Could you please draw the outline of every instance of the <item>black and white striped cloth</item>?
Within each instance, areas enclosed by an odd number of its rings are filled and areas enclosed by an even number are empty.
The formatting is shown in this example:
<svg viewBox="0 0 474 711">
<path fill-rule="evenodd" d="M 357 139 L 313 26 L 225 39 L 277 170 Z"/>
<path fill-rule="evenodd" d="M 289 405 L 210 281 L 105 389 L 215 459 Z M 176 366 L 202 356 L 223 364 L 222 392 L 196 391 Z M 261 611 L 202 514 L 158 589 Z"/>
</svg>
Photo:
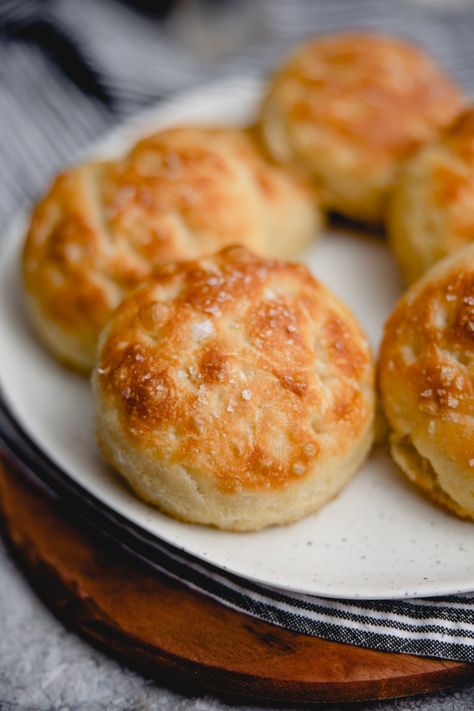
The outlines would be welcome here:
<svg viewBox="0 0 474 711">
<path fill-rule="evenodd" d="M 0 229 L 4 229 L 16 211 L 30 203 L 62 165 L 73 162 L 78 152 L 126 116 L 174 92 L 219 77 L 264 71 L 297 40 L 314 33 L 358 27 L 377 29 L 411 38 L 429 48 L 468 90 L 474 91 L 474 5 L 468 0 L 454 0 L 448 4 L 438 0 L 257 0 L 239 4 L 252 29 L 244 44 L 237 35 L 229 39 L 230 51 L 206 46 L 208 39 L 183 37 L 172 2 L 127 3 L 116 0 L 2 0 L 0 10 Z M 274 624 L 322 638 L 385 650 L 474 662 L 474 594 L 446 598 L 396 601 L 363 601 L 331 600 L 277 591 L 219 571 L 166 546 L 155 545 L 151 556 L 129 541 L 125 545 L 163 571 L 227 605 Z M 209 13 L 237 13 L 228 1 L 207 0 Z M 182 1 L 179 6 L 196 11 L 196 3 Z M 23 444 L 15 456 L 26 457 Z"/>
</svg>

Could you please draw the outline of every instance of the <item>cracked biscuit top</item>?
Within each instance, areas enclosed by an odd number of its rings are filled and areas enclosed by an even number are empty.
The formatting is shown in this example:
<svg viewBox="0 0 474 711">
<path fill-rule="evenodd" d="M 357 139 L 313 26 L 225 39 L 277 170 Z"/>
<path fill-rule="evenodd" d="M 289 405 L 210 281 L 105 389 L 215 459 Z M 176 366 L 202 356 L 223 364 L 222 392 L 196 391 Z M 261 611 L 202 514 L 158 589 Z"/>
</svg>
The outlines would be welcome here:
<svg viewBox="0 0 474 711">
<path fill-rule="evenodd" d="M 171 265 L 123 301 L 103 336 L 95 377 L 103 413 L 117 412 L 119 439 L 128 441 L 132 447 L 153 452 L 153 457 L 168 467 L 178 465 L 190 471 L 208 472 L 220 490 L 232 493 L 245 490 L 279 489 L 313 474 L 316 469 L 330 466 L 333 460 L 350 458 L 355 443 L 365 436 L 373 418 L 373 366 L 367 342 L 352 314 L 330 291 L 314 279 L 304 266 L 256 257 L 243 248 L 229 248 L 210 258 Z"/>
<path fill-rule="evenodd" d="M 171 259 L 195 258 L 218 250 L 229 244 L 244 244 L 257 253 L 273 256 L 286 256 L 297 252 L 317 233 L 321 221 L 315 193 L 298 174 L 275 165 L 260 152 L 249 131 L 199 127 L 180 127 L 159 132 L 141 141 L 122 160 L 83 164 L 60 175 L 34 211 L 26 240 L 23 257 L 23 272 L 31 312 L 40 335 L 60 359 L 87 371 L 92 367 L 98 335 L 109 315 L 129 290 L 151 274 L 156 265 Z"/>
<path fill-rule="evenodd" d="M 460 93 L 453 80 L 446 76 L 422 49 L 394 37 L 368 33 L 354 32 L 317 37 L 298 48 L 273 75 L 261 111 L 262 132 L 271 152 L 281 160 L 291 161 L 306 168 L 321 187 L 324 200 L 329 207 L 354 218 L 373 221 L 382 220 L 387 195 L 396 177 L 401 164 L 420 144 L 432 138 L 439 128 L 450 122 L 458 112 L 462 103 Z"/>
</svg>

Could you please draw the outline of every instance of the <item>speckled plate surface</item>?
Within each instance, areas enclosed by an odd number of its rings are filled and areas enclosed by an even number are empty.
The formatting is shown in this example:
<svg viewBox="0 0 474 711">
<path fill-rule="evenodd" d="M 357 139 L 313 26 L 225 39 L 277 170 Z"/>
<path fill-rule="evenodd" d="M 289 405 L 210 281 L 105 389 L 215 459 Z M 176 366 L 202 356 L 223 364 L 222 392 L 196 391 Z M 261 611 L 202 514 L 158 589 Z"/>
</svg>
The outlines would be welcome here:
<svg viewBox="0 0 474 711">
<path fill-rule="evenodd" d="M 43 349 L 31 331 L 23 307 L 18 264 L 26 217 L 20 217 L 2 240 L 0 256 L 0 373 L 3 395 L 9 411 L 37 446 L 69 477 L 104 504 L 140 528 L 194 556 L 239 575 L 284 589 L 337 598 L 394 598 L 408 596 L 432 596 L 474 590 L 474 524 L 462 522 L 434 507 L 409 486 L 384 453 L 374 454 L 340 496 L 318 513 L 294 524 L 253 533 L 227 533 L 175 521 L 138 500 L 102 461 L 94 439 L 92 401 L 88 381 L 60 367 Z M 333 229 L 300 258 L 353 308 L 377 350 L 382 323 L 400 292 L 397 271 L 382 238 L 356 235 Z M 249 79 L 211 85 L 185 94 L 140 116 L 87 153 L 97 156 L 120 154 L 138 136 L 171 123 L 197 121 L 217 123 L 241 122 L 251 119 L 261 86 L 257 80 Z"/>
</svg>

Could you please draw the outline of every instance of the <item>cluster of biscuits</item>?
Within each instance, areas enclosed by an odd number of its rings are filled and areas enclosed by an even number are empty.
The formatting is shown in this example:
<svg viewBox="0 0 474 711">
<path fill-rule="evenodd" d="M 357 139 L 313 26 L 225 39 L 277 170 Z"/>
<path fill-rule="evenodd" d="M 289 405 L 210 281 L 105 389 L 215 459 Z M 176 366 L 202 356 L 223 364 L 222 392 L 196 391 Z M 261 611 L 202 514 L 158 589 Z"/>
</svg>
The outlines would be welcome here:
<svg viewBox="0 0 474 711">
<path fill-rule="evenodd" d="M 319 38 L 298 49 L 275 73 L 262 100 L 256 126 L 247 129 L 193 126 L 174 127 L 146 138 L 117 160 L 82 164 L 60 175 L 33 213 L 23 253 L 24 282 L 33 321 L 46 346 L 63 362 L 93 375 L 98 440 L 105 457 L 141 497 L 177 518 L 233 530 L 250 530 L 295 520 L 313 511 L 335 496 L 367 456 L 373 440 L 375 397 L 374 365 L 365 336 L 349 308 L 301 266 L 282 260 L 297 254 L 321 230 L 323 212 L 335 211 L 355 220 L 385 224 L 393 249 L 409 282 L 416 279 L 388 319 L 379 359 L 379 390 L 390 428 L 391 453 L 404 472 L 436 500 L 461 515 L 474 518 L 474 110 L 468 110 L 457 86 L 420 49 L 390 37 L 354 33 Z"/>
</svg>

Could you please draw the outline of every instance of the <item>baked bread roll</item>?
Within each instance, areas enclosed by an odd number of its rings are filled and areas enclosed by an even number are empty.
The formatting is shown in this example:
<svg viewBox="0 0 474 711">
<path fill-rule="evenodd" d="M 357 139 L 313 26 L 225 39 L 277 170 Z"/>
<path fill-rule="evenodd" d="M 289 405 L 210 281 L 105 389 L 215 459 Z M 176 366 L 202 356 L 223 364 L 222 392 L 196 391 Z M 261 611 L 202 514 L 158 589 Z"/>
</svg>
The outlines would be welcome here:
<svg viewBox="0 0 474 711">
<path fill-rule="evenodd" d="M 167 260 L 192 258 L 211 253 L 229 244 L 242 243 L 259 254 L 285 256 L 298 252 L 318 232 L 321 220 L 313 189 L 296 173 L 271 163 L 258 149 L 249 132 L 230 129 L 183 127 L 163 131 L 143 140 L 121 161 L 83 164 L 59 176 L 33 213 L 23 254 L 23 273 L 30 309 L 39 334 L 59 360 L 87 372 L 93 365 L 98 335 L 110 314 L 128 291 L 150 275 L 155 267 Z"/>
<path fill-rule="evenodd" d="M 240 247 L 227 248 L 213 257 L 171 265 L 123 300 L 103 333 L 93 377 L 98 439 L 104 456 L 142 498 L 178 519 L 233 530 L 252 530 L 293 521 L 311 513 L 335 496 L 364 460 L 372 442 L 374 409 L 373 365 L 367 342 L 351 311 L 301 265 L 262 259 Z"/>
<path fill-rule="evenodd" d="M 474 108 L 470 108 L 436 139 L 420 149 L 404 168 L 400 179 L 390 201 L 387 224 L 389 240 L 401 267 L 405 279 L 409 283 L 417 279 L 436 261 L 474 241 Z"/>
<path fill-rule="evenodd" d="M 382 401 L 391 431 L 390 439 L 393 458 L 410 480 L 428 494 L 432 499 L 460 516 L 474 519 L 474 244 L 440 262 L 408 290 L 396 307 L 386 325 L 380 354 L 379 379 Z"/>
<path fill-rule="evenodd" d="M 262 133 L 271 153 L 281 161 L 295 163 L 308 170 L 321 188 L 327 207 L 351 218 L 372 222 L 382 221 L 387 195 L 397 176 L 401 163 L 418 145 L 431 138 L 438 128 L 450 122 L 460 109 L 461 101 L 458 88 L 422 50 L 402 40 L 373 34 L 350 33 L 319 37 L 299 48 L 276 72 L 272 79 L 262 106 L 260 119 Z"/>
</svg>

